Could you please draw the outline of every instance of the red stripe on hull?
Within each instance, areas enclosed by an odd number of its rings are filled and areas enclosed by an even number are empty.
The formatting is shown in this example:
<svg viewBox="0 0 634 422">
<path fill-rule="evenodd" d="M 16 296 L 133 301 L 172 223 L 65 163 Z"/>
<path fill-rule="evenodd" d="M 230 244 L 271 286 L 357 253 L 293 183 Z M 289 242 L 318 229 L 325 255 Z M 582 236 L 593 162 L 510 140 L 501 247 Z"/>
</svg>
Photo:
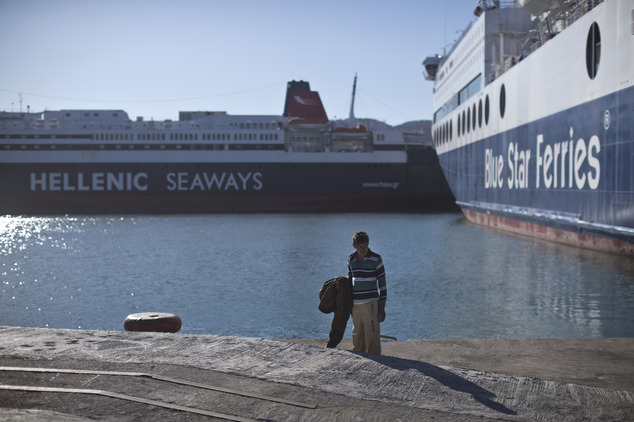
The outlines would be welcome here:
<svg viewBox="0 0 634 422">
<path fill-rule="evenodd" d="M 589 235 L 527 222 L 470 210 L 463 208 L 463 212 L 467 219 L 472 223 L 521 235 L 557 243 L 590 249 L 599 251 L 629 255 L 634 255 L 634 244 L 629 242 Z"/>
</svg>

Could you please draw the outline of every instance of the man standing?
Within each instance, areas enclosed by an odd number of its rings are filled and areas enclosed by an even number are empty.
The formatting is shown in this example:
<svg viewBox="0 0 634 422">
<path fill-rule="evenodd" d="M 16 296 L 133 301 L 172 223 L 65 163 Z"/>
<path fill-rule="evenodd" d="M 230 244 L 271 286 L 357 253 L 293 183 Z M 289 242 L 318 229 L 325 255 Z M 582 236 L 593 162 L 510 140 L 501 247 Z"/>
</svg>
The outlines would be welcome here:
<svg viewBox="0 0 634 422">
<path fill-rule="evenodd" d="M 353 343 L 353 351 L 363 352 L 373 354 L 381 354 L 380 333 L 380 322 L 385 321 L 385 308 L 387 292 L 385 272 L 381 256 L 369 249 L 369 237 L 367 233 L 361 231 L 354 234 L 352 245 L 356 251 L 348 257 L 348 265 L 349 275 L 352 281 L 352 289 L 353 305 L 352 309 L 353 325 L 352 339 Z"/>
</svg>

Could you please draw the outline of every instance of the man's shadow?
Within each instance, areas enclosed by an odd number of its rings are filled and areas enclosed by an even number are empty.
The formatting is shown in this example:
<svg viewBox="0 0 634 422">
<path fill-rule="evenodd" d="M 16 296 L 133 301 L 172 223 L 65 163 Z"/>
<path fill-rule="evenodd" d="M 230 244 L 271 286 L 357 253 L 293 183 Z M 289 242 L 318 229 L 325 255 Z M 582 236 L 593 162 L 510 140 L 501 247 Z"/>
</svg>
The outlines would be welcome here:
<svg viewBox="0 0 634 422">
<path fill-rule="evenodd" d="M 446 386 L 456 391 L 469 394 L 477 401 L 495 411 L 508 415 L 517 415 L 516 412 L 495 401 L 496 395 L 472 382 L 453 373 L 436 366 L 423 362 L 381 355 L 373 355 L 357 352 L 352 352 L 381 364 L 400 371 L 416 370 L 426 376 L 434 379 Z"/>
</svg>

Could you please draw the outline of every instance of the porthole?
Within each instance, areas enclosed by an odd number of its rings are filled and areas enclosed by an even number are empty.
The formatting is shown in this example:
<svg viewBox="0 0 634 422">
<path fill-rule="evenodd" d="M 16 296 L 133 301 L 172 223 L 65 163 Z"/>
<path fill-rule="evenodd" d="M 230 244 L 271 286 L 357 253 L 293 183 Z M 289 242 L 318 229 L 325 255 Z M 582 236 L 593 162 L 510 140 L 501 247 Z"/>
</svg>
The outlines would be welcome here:
<svg viewBox="0 0 634 422">
<path fill-rule="evenodd" d="M 588 35 L 586 49 L 586 59 L 587 71 L 590 79 L 595 79 L 597 74 L 600 60 L 601 50 L 601 40 L 599 28 L 597 23 L 593 22 L 590 28 Z"/>
<path fill-rule="evenodd" d="M 482 101 L 480 98 L 478 105 L 478 127 L 481 128 L 482 126 L 482 122 L 483 106 Z"/>
<path fill-rule="evenodd" d="M 461 127 L 460 124 L 461 120 L 460 115 L 458 112 L 457 121 L 457 136 L 459 137 L 461 134 L 461 130 L 460 132 Z"/>
<path fill-rule="evenodd" d="M 476 105 L 474 102 L 472 109 L 472 129 L 475 130 L 476 130 Z"/>
<path fill-rule="evenodd" d="M 463 136 L 465 133 L 465 126 L 466 120 L 465 116 L 466 116 L 465 112 L 463 109 L 462 120 L 462 130 Z"/>
<path fill-rule="evenodd" d="M 488 125 L 489 119 L 489 97 L 488 95 L 485 97 L 484 114 L 485 125 Z"/>
<path fill-rule="evenodd" d="M 505 86 L 503 83 L 500 90 L 500 114 L 501 118 L 504 118 L 505 112 Z"/>
<path fill-rule="evenodd" d="M 471 121 L 470 109 L 468 107 L 467 112 L 467 125 L 466 123 L 467 128 L 467 132 L 469 132 L 470 131 Z"/>
<path fill-rule="evenodd" d="M 452 135 L 453 129 L 453 122 L 451 119 L 449 122 L 449 138 L 450 142 L 452 139 L 453 133 Z"/>
</svg>

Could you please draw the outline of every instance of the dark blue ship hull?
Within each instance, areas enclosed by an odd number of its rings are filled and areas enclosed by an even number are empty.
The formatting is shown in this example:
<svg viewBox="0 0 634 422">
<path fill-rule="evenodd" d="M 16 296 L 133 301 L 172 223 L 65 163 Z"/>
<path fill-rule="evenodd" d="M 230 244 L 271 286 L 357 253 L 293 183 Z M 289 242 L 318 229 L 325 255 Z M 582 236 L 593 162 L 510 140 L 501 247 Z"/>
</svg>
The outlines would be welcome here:
<svg viewBox="0 0 634 422">
<path fill-rule="evenodd" d="M 0 166 L 0 214 L 95 213 L 180 213 L 205 212 L 369 211 L 425 211 L 454 209 L 454 200 L 432 147 L 410 152 L 408 163 L 223 163 L 219 162 L 179 163 L 6 163 Z"/>
<path fill-rule="evenodd" d="M 441 154 L 439 158 L 446 176 L 459 205 L 467 217 L 475 222 L 547 239 L 600 249 L 634 254 L 634 89 L 628 88 L 600 98 Z"/>
</svg>

